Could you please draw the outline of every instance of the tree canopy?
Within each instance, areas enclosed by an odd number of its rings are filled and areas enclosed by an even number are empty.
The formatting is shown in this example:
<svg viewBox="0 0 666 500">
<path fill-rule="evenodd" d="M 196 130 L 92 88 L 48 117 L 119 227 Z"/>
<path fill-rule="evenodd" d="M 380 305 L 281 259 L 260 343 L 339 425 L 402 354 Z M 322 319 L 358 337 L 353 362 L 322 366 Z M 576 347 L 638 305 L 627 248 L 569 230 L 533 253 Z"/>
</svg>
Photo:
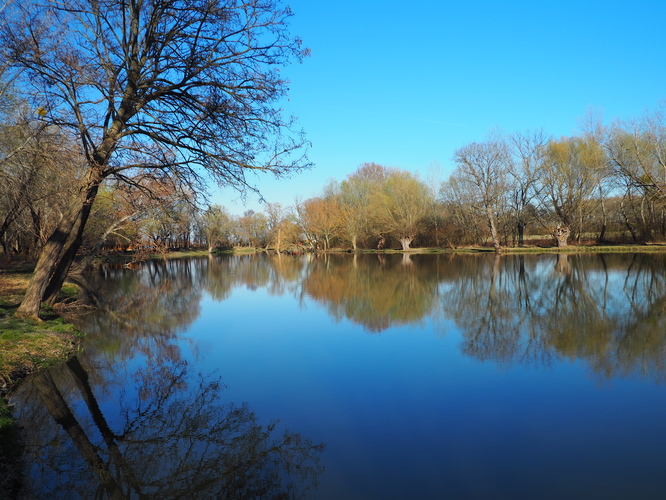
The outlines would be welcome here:
<svg viewBox="0 0 666 500">
<path fill-rule="evenodd" d="M 10 76 L 46 127 L 55 127 L 74 138 L 85 163 L 74 198 L 42 250 L 32 281 L 18 314 L 36 317 L 42 300 L 49 300 L 60 287 L 82 242 L 82 235 L 102 180 L 112 177 L 137 186 L 136 175 L 153 178 L 170 177 L 197 194 L 208 178 L 242 189 L 249 187 L 246 171 L 269 171 L 279 176 L 310 165 L 305 156 L 306 141 L 291 118 L 285 118 L 278 104 L 288 91 L 288 83 L 279 70 L 284 64 L 302 59 L 308 52 L 288 30 L 288 20 L 293 13 L 275 0 L 165 0 L 75 0 L 65 3 L 52 0 L 9 3 L 0 16 L 0 50 L 7 58 Z"/>
</svg>

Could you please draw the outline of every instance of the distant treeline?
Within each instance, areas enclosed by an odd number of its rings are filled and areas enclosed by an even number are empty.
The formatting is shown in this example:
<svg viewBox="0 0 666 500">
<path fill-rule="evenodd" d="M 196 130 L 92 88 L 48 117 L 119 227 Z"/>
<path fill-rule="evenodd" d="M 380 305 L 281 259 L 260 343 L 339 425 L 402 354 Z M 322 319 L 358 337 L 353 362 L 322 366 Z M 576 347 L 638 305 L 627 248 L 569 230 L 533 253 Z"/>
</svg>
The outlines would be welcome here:
<svg viewBox="0 0 666 500">
<path fill-rule="evenodd" d="M 316 196 L 287 207 L 267 202 L 264 212 L 247 211 L 241 216 L 233 216 L 223 207 L 215 205 L 202 208 L 197 201 L 201 193 L 186 182 L 136 167 L 125 178 L 109 178 L 101 186 L 85 230 L 83 248 L 89 255 L 102 251 L 165 252 L 173 248 L 205 247 L 210 249 L 240 247 L 269 248 L 281 251 L 344 249 L 371 249 L 492 245 L 499 251 L 502 247 L 534 244 L 563 246 L 569 243 L 641 242 L 666 241 L 666 138 L 665 107 L 639 119 L 606 126 L 590 115 L 578 136 L 553 138 L 540 130 L 525 133 L 499 134 L 462 146 L 454 152 L 455 171 L 446 179 L 437 165 L 432 166 L 426 179 L 399 169 L 366 162 L 342 181 L 332 181 Z M 59 130 L 26 120 L 21 123 L 10 120 L 0 125 L 0 242 L 5 256 L 36 257 L 77 191 L 86 164 L 71 139 Z"/>
</svg>

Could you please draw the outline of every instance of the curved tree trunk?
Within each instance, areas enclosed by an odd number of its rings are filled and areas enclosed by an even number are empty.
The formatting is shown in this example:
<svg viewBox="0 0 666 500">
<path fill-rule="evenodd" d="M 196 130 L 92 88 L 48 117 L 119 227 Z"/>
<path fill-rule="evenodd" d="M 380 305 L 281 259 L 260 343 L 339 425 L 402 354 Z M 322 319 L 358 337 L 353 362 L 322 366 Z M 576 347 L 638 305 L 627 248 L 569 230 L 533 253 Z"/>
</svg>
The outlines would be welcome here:
<svg viewBox="0 0 666 500">
<path fill-rule="evenodd" d="M 608 219 L 602 190 L 600 185 L 599 189 L 600 201 L 602 212 L 602 224 L 598 238 L 599 243 L 603 243 L 605 240 L 605 236 L 607 228 L 607 219 Z"/>
<path fill-rule="evenodd" d="M 39 311 L 42 302 L 53 303 L 61 288 L 82 242 L 82 234 L 100 184 L 102 177 L 92 170 L 88 172 L 85 186 L 74 200 L 43 248 L 22 302 L 17 310 L 16 315 L 20 317 L 30 317 L 38 319 Z"/>
</svg>

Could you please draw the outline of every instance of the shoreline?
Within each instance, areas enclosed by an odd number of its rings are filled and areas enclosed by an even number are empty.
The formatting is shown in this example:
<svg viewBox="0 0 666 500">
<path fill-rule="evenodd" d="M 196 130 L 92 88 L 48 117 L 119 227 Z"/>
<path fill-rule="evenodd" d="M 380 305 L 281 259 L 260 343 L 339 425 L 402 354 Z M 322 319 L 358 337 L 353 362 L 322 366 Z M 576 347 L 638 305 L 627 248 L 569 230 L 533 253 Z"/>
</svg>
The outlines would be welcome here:
<svg viewBox="0 0 666 500">
<path fill-rule="evenodd" d="M 0 396 L 4 399 L 19 382 L 29 375 L 43 370 L 54 364 L 67 360 L 79 350 L 82 335 L 73 324 L 69 322 L 52 308 L 44 306 L 40 314 L 42 321 L 14 317 L 14 313 L 20 303 L 32 273 L 23 269 L 12 270 L 2 269 L 0 273 Z M 67 283 L 60 295 L 60 302 L 72 301 L 78 294 L 78 288 Z"/>
<path fill-rule="evenodd" d="M 32 267 L 28 265 L 18 265 L 13 268 L 0 268 L 0 398 L 4 399 L 21 380 L 27 376 L 45 369 L 54 364 L 65 361 L 79 350 L 83 334 L 53 308 L 44 307 L 40 314 L 42 321 L 14 318 L 13 314 L 20 303 L 32 273 Z M 517 254 L 602 253 L 666 253 L 666 243 L 649 243 L 645 244 L 590 245 L 569 246 L 560 248 L 543 246 L 503 247 L 499 255 Z M 335 249 L 301 252 L 320 254 L 406 254 L 410 255 L 427 254 L 496 254 L 494 248 L 481 246 L 454 248 L 415 248 L 406 250 L 398 249 L 359 249 L 355 251 L 346 249 Z M 147 260 L 198 257 L 210 255 L 207 250 L 177 250 L 164 255 L 156 254 L 147 256 Z M 79 288 L 66 282 L 59 298 L 59 303 L 68 303 L 77 299 Z M 215 250 L 213 254 L 242 254 L 276 252 L 271 249 L 236 248 L 229 250 Z M 127 263 L 132 261 L 132 255 L 117 254 L 96 259 L 103 262 Z"/>
<path fill-rule="evenodd" d="M 13 268 L 0 268 L 0 398 L 4 399 L 21 380 L 27 376 L 45 369 L 54 364 L 65 361 L 79 350 L 83 335 L 53 308 L 44 307 L 40 313 L 41 321 L 14 318 L 13 314 L 20 303 L 32 273 L 30 265 L 20 265 Z M 499 255 L 517 254 L 636 253 L 666 253 L 666 243 L 583 245 L 562 247 L 544 246 L 503 247 Z M 360 249 L 354 250 L 337 248 L 325 250 L 305 251 L 298 253 L 333 254 L 406 254 L 410 255 L 427 254 L 496 254 L 494 248 L 482 246 L 453 248 L 411 248 L 406 250 L 398 249 Z M 147 260 L 198 257 L 210 255 L 207 250 L 179 250 L 164 254 L 154 254 L 147 256 Z M 254 249 L 245 247 L 228 250 L 215 250 L 212 255 L 225 254 L 275 253 L 273 249 Z M 78 286 L 66 283 L 58 301 L 65 303 L 74 301 L 78 295 Z M 132 261 L 132 255 L 117 254 L 95 259 L 104 262 L 128 263 Z"/>
</svg>

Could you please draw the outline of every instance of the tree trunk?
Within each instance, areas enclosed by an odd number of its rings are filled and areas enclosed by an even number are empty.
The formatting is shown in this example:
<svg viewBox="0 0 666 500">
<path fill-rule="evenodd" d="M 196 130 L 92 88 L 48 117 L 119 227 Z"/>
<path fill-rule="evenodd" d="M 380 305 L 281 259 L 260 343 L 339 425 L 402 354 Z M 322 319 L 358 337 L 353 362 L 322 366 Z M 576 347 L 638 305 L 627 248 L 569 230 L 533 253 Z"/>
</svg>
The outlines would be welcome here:
<svg viewBox="0 0 666 500">
<path fill-rule="evenodd" d="M 570 235 L 570 230 L 568 226 L 564 226 L 558 225 L 555 230 L 553 234 L 558 248 L 566 247 L 568 244 L 568 238 Z"/>
<path fill-rule="evenodd" d="M 86 174 L 86 183 L 76 198 L 70 205 L 69 209 L 45 244 L 43 248 L 22 302 L 16 312 L 18 317 L 29 317 L 38 319 L 39 311 L 42 301 L 53 303 L 60 290 L 78 250 L 82 242 L 82 234 L 102 179 L 93 169 Z"/>
<path fill-rule="evenodd" d="M 627 214 L 625 208 L 625 199 L 623 196 L 623 198 L 620 205 L 623 218 L 625 222 L 625 224 L 631 235 L 634 242 L 638 242 L 638 239 L 633 227 L 630 222 Z"/>
<path fill-rule="evenodd" d="M 525 224 L 521 221 L 520 220 L 517 224 L 518 242 L 518 247 L 523 247 L 524 245 L 524 236 Z"/>
<path fill-rule="evenodd" d="M 500 242 L 494 215 L 491 208 L 487 206 L 486 213 L 491 233 L 494 249 L 496 253 L 500 253 L 502 250 Z"/>
<path fill-rule="evenodd" d="M 402 246 L 402 251 L 407 250 L 411 247 L 410 246 L 412 239 L 411 237 L 403 237 L 399 239 L 399 240 Z"/>
<path fill-rule="evenodd" d="M 599 187 L 599 191 L 601 204 L 602 214 L 602 224 L 598 240 L 601 244 L 605 239 L 605 235 L 607 228 L 607 214 L 603 195 L 601 187 Z"/>
</svg>

